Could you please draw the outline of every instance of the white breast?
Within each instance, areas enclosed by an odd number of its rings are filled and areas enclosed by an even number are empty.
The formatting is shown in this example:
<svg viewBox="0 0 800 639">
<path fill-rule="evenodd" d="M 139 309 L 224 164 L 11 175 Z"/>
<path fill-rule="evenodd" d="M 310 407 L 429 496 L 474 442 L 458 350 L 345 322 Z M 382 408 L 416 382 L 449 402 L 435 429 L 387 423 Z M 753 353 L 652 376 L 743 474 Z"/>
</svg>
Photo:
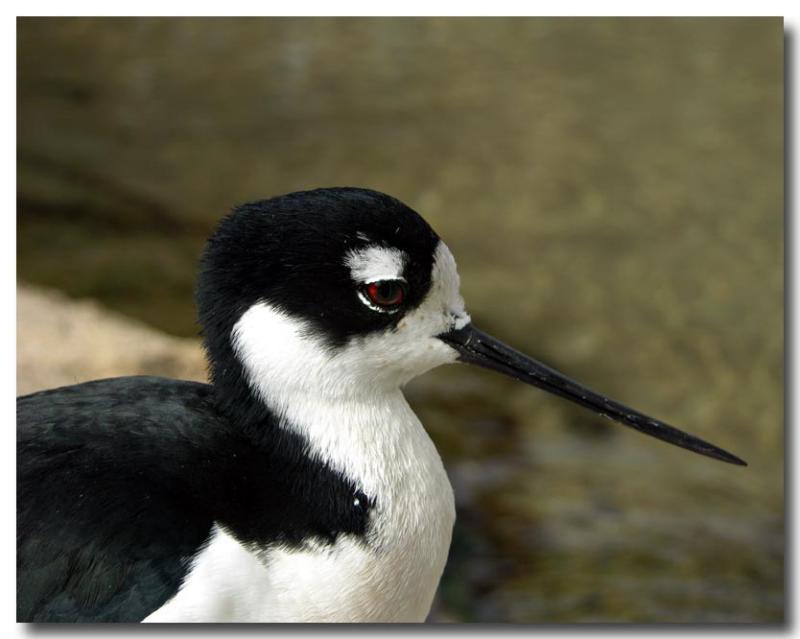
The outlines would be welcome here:
<svg viewBox="0 0 800 639">
<path fill-rule="evenodd" d="M 317 545 L 305 550 L 282 548 L 245 548 L 223 529 L 216 527 L 210 544 L 195 559 L 192 571 L 176 596 L 144 621 L 153 622 L 288 622 L 423 621 L 427 616 L 447 558 L 455 516 L 453 494 L 438 453 L 400 392 L 368 405 L 306 406 L 305 423 L 317 448 L 334 468 L 347 467 L 363 492 L 375 500 L 367 540 L 341 536 L 333 546 Z"/>
</svg>

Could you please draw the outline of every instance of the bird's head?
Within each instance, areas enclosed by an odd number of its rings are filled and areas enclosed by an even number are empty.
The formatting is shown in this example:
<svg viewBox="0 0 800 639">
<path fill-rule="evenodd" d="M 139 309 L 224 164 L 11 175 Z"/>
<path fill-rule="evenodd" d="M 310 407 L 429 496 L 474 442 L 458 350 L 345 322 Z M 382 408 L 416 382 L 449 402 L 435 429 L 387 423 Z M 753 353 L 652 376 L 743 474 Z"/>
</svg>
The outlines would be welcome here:
<svg viewBox="0 0 800 639">
<path fill-rule="evenodd" d="M 244 394 L 280 411 L 287 403 L 308 395 L 340 402 L 375 397 L 394 391 L 413 378 L 443 363 L 462 361 L 495 370 L 568 399 L 640 431 L 700 453 L 734 463 L 742 461 L 714 446 L 595 393 L 473 327 L 459 291 L 459 276 L 450 250 L 419 214 L 392 197 L 374 191 L 355 188 L 329 188 L 291 194 L 240 206 L 222 220 L 204 252 L 197 296 L 200 317 L 214 385 L 223 404 L 234 412 L 250 404 Z"/>
<path fill-rule="evenodd" d="M 200 317 L 215 383 L 225 383 L 227 375 L 241 373 L 251 389 L 274 404 L 274 393 L 300 392 L 343 398 L 395 389 L 426 370 L 456 359 L 458 354 L 437 336 L 465 326 L 469 322 L 459 290 L 459 279 L 451 252 L 420 215 L 393 198 L 367 189 L 337 188 L 297 193 L 240 206 L 221 222 L 205 251 L 198 290 Z"/>
</svg>

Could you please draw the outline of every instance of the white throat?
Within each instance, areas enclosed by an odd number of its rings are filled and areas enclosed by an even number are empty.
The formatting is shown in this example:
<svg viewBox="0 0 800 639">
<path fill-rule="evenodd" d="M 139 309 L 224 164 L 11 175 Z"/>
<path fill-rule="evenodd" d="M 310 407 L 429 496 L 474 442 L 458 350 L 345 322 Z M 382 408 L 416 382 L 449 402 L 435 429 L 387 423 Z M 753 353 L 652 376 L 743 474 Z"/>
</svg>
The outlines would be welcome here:
<svg viewBox="0 0 800 639">
<path fill-rule="evenodd" d="M 411 379 L 439 365 L 455 361 L 458 353 L 436 337 L 454 327 L 459 328 L 469 322 L 459 290 L 459 280 L 454 259 L 445 244 L 440 242 L 435 251 L 430 288 L 423 301 L 400 320 L 396 327 L 370 335 L 353 337 L 343 346 L 331 349 L 305 322 L 264 301 L 256 303 L 245 312 L 234 326 L 231 337 L 235 353 L 242 363 L 251 388 L 268 407 L 277 413 L 285 427 L 297 430 L 307 439 L 310 452 L 357 483 L 369 497 L 391 493 L 398 478 L 387 476 L 393 467 L 405 464 L 404 454 L 417 454 L 421 445 L 433 448 L 422 427 L 403 397 L 401 387 Z M 353 266 L 355 278 L 374 274 L 376 269 L 399 268 L 404 261 L 394 253 L 383 248 L 362 250 Z M 346 261 L 350 264 L 356 258 L 348 254 Z"/>
<path fill-rule="evenodd" d="M 411 379 L 439 365 L 455 361 L 458 353 L 436 337 L 451 328 L 464 326 L 469 320 L 459 290 L 459 280 L 454 259 L 445 244 L 440 242 L 435 252 L 429 291 L 422 302 L 402 318 L 395 327 L 369 335 L 352 337 L 343 347 L 331 348 L 301 319 L 294 317 L 265 301 L 256 303 L 246 311 L 234 326 L 231 337 L 235 352 L 244 366 L 249 385 L 259 398 L 282 418 L 284 426 L 299 431 L 308 441 L 310 452 L 360 485 L 361 490 L 372 497 L 395 488 L 387 476 L 393 466 L 405 464 L 403 446 L 412 455 L 421 440 L 431 447 L 427 436 L 402 395 L 401 387 Z M 396 252 L 382 248 L 367 249 L 356 255 L 348 254 L 345 259 L 353 270 L 354 292 L 358 278 L 401 267 L 404 259 Z"/>
</svg>

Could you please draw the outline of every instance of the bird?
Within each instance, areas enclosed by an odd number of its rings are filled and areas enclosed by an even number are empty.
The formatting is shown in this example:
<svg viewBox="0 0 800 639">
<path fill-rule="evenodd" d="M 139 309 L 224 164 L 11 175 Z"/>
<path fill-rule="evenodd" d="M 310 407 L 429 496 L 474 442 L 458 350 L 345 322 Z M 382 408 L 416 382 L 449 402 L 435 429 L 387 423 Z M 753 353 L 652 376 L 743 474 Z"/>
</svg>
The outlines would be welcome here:
<svg viewBox="0 0 800 639">
<path fill-rule="evenodd" d="M 418 213 L 392 196 L 364 188 L 338 187 L 296 192 L 237 206 L 218 223 L 202 254 L 195 293 L 200 329 L 208 362 L 209 384 L 149 376 L 117 377 L 42 391 L 17 398 L 17 619 L 24 622 L 421 622 L 427 618 L 446 562 L 456 515 L 453 492 L 439 453 L 403 395 L 404 384 L 438 365 L 461 362 L 493 370 L 578 404 L 647 435 L 724 462 L 746 466 L 743 460 L 713 445 L 601 395 L 477 329 L 466 310 L 455 260 L 447 245 Z"/>
</svg>

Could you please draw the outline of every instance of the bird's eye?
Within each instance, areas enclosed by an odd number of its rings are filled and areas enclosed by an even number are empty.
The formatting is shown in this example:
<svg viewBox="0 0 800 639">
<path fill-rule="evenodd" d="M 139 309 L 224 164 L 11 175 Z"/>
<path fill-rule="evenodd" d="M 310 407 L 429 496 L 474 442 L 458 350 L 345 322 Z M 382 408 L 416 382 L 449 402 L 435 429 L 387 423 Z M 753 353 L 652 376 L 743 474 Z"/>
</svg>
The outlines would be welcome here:
<svg viewBox="0 0 800 639">
<path fill-rule="evenodd" d="M 404 282 L 400 280 L 383 280 L 365 284 L 360 291 L 361 297 L 371 308 L 384 312 L 392 312 L 398 309 L 404 300 L 406 291 Z"/>
</svg>

